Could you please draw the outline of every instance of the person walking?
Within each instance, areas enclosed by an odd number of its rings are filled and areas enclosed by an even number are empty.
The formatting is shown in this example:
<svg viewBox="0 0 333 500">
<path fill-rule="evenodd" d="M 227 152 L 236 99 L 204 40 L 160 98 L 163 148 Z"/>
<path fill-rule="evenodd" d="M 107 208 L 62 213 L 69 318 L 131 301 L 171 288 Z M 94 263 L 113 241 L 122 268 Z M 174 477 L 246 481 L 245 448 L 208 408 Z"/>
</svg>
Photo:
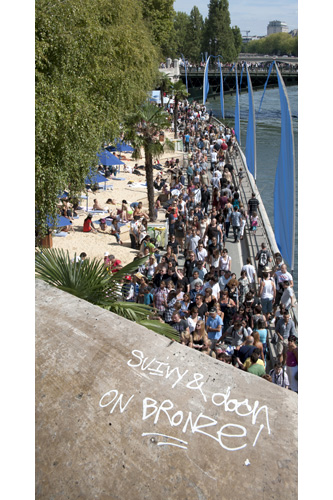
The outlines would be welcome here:
<svg viewBox="0 0 333 500">
<path fill-rule="evenodd" d="M 231 224 L 233 228 L 234 238 L 234 242 L 239 242 L 240 240 L 240 230 L 242 215 L 239 211 L 239 207 L 235 206 L 233 211 L 231 214 Z"/>
</svg>

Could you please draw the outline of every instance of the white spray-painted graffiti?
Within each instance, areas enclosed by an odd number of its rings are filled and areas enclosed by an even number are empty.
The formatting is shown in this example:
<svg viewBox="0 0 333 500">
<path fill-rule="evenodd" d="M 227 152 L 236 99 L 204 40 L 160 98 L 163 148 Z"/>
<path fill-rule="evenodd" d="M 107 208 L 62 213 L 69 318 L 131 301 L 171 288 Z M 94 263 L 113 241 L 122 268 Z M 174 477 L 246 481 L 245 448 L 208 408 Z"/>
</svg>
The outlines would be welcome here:
<svg viewBox="0 0 333 500">
<path fill-rule="evenodd" d="M 173 402 L 169 399 L 159 402 L 150 397 L 144 397 L 142 401 L 142 421 L 148 421 L 156 426 L 162 420 L 173 428 L 180 428 L 182 433 L 201 434 L 215 441 L 222 448 L 228 451 L 237 451 L 243 449 L 249 444 L 255 447 L 262 431 L 266 428 L 267 434 L 271 434 L 269 422 L 268 408 L 265 404 L 261 406 L 258 400 L 251 406 L 247 398 L 242 401 L 231 398 L 231 390 L 228 386 L 225 391 L 211 394 L 205 391 L 204 376 L 200 373 L 189 374 L 189 370 L 182 371 L 177 367 L 173 367 L 168 363 L 158 361 L 154 358 L 150 360 L 139 350 L 132 350 L 132 358 L 128 360 L 127 365 L 134 370 L 146 371 L 149 375 L 163 377 L 170 380 L 171 388 L 174 389 L 182 381 L 186 389 L 199 391 L 205 404 L 210 404 L 223 410 L 219 415 L 224 420 L 229 413 L 234 413 L 239 417 L 245 418 L 243 424 L 230 422 L 219 424 L 217 420 L 201 412 L 195 416 L 192 411 L 185 411 L 176 408 Z M 116 389 L 111 389 L 101 396 L 99 407 L 108 407 L 111 414 L 118 407 L 121 414 L 130 407 L 131 402 L 135 396 L 134 394 L 127 398 Z M 167 445 L 187 449 L 188 442 L 177 437 L 159 433 L 143 432 L 141 436 L 161 436 L 167 440 L 158 442 L 158 446 Z M 256 433 L 254 439 L 247 435 L 250 424 Z M 260 416 L 261 423 L 257 422 Z"/>
</svg>

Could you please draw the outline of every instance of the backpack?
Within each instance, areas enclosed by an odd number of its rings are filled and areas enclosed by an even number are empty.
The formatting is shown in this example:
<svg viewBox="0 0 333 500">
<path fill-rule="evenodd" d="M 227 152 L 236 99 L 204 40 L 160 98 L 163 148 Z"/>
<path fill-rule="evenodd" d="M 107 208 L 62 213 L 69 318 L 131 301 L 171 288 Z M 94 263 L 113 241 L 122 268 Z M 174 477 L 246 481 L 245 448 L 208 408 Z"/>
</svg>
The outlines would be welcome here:
<svg viewBox="0 0 333 500">
<path fill-rule="evenodd" d="M 262 251 L 260 255 L 259 262 L 260 267 L 265 267 L 268 261 L 267 254 L 267 252 L 266 251 Z"/>
</svg>

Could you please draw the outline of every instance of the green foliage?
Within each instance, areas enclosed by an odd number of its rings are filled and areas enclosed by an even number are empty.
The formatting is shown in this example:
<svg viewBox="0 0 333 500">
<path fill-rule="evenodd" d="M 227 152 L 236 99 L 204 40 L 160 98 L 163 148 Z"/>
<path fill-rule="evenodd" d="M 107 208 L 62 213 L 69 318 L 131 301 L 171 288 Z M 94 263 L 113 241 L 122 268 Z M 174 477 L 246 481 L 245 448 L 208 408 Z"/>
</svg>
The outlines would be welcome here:
<svg viewBox="0 0 333 500">
<path fill-rule="evenodd" d="M 159 141 L 159 132 L 170 127 L 170 119 L 168 113 L 162 108 L 148 101 L 146 101 L 143 105 L 137 108 L 135 112 L 127 114 L 124 124 L 125 139 L 130 139 L 132 146 L 136 149 L 132 156 L 139 159 L 141 148 L 144 148 L 145 158 L 145 165 L 149 210 L 149 216 L 151 220 L 155 220 L 154 207 L 153 167 L 153 158 L 157 158 L 162 155 L 164 151 L 170 150 L 174 150 L 173 144 L 165 138 L 164 144 Z"/>
<path fill-rule="evenodd" d="M 164 100 L 163 96 L 164 92 L 166 93 L 170 91 L 172 83 L 169 77 L 166 73 L 162 72 L 161 71 L 158 83 L 160 89 L 161 103 L 163 109 L 164 104 Z"/>
<path fill-rule="evenodd" d="M 146 261 L 146 257 L 132 262 L 111 276 L 106 269 L 102 261 L 95 258 L 90 261 L 89 259 L 79 262 L 71 261 L 68 251 L 57 249 L 49 249 L 42 252 L 36 252 L 35 261 L 36 278 L 41 279 L 51 285 L 82 299 L 105 308 L 125 318 L 135 322 L 171 339 L 178 339 L 178 335 L 173 328 L 166 324 L 149 319 L 154 310 L 150 307 L 140 304 L 118 301 L 124 276 L 132 273 L 142 264 Z"/>
<path fill-rule="evenodd" d="M 187 59 L 188 56 L 188 46 L 187 48 L 188 40 L 188 35 L 190 23 L 189 16 L 186 12 L 176 12 L 174 18 L 174 32 L 175 40 L 174 38 L 175 53 L 171 56 L 175 56 L 179 57 L 182 52 Z"/>
<path fill-rule="evenodd" d="M 230 21 L 229 4 L 228 0 L 210 0 L 208 17 L 205 22 L 203 41 L 203 51 L 207 51 L 211 55 L 215 49 L 215 38 L 216 40 L 216 55 L 222 55 L 224 63 L 235 61 L 237 58 L 239 53 L 235 46 L 235 39 L 234 34 L 230 26 Z"/>
<path fill-rule="evenodd" d="M 35 179 L 36 193 L 36 207 L 39 213 L 39 230 L 44 233 L 46 214 L 55 215 L 57 194 L 68 186 L 74 195 L 79 193 L 83 187 L 84 178 L 90 166 L 96 163 L 96 154 L 104 140 L 109 141 L 119 135 L 119 127 L 126 111 L 132 110 L 143 101 L 156 80 L 158 62 L 156 52 L 150 40 L 150 35 L 143 22 L 140 8 L 135 0 L 72 0 L 68 2 L 50 2 L 46 0 L 36 0 L 35 32 L 36 86 L 35 114 L 36 118 L 35 143 L 36 157 Z"/>
<path fill-rule="evenodd" d="M 151 33 L 154 45 L 158 49 L 160 57 L 169 57 L 174 50 L 174 46 L 173 46 L 175 38 L 174 25 L 173 21 L 175 13 L 173 7 L 174 0 L 140 0 L 141 6 L 142 6 L 143 18 Z"/>
<path fill-rule="evenodd" d="M 243 41 L 242 42 L 242 37 L 240 29 L 238 26 L 234 26 L 233 28 L 232 26 L 232 31 L 234 39 L 234 43 L 237 54 L 239 54 L 241 50 Z"/>
<path fill-rule="evenodd" d="M 176 140 L 178 135 L 177 132 L 178 108 L 179 101 L 180 101 L 184 99 L 190 95 L 187 91 L 186 87 L 182 81 L 178 80 L 177 82 L 171 84 L 171 88 L 174 99 L 174 137 Z"/>
<path fill-rule="evenodd" d="M 250 53 L 254 53 L 272 55 L 289 55 L 298 56 L 298 37 L 294 37 L 287 33 L 275 33 L 263 38 L 259 40 L 254 40 L 246 44 L 245 48 L 246 52 Z"/>
</svg>

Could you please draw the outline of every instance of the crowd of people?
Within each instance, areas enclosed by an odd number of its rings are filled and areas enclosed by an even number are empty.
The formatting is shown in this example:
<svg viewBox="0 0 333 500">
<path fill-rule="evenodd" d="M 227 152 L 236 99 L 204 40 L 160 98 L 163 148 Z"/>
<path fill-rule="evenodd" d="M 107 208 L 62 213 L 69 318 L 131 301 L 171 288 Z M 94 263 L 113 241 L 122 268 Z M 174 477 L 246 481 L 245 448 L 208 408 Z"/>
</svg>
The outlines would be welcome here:
<svg viewBox="0 0 333 500">
<path fill-rule="evenodd" d="M 234 140 L 234 130 L 211 124 L 204 107 L 199 105 L 189 106 L 185 104 L 179 107 L 179 124 L 185 122 L 183 137 L 185 148 L 188 152 L 188 166 L 182 166 L 176 161 L 167 162 L 165 169 L 170 175 L 170 181 L 162 183 L 163 174 L 159 173 L 155 180 L 155 189 L 161 188 L 160 207 L 164 202 L 169 238 L 165 254 L 159 251 L 153 238 L 146 236 L 141 240 L 139 256 L 149 255 L 148 261 L 133 275 L 128 277 L 128 282 L 123 287 L 123 300 L 132 301 L 151 306 L 157 313 L 160 320 L 170 325 L 178 332 L 181 343 L 248 372 L 261 376 L 281 386 L 297 391 L 297 340 L 295 326 L 289 314 L 296 300 L 293 291 L 293 280 L 280 254 L 271 255 L 264 242 L 255 258 L 257 266 L 248 257 L 238 276 L 233 271 L 232 259 L 228 251 L 229 244 L 238 243 L 244 234 L 244 228 L 247 222 L 252 231 L 254 216 L 256 221 L 259 202 L 253 192 L 245 208 L 240 201 L 239 188 L 243 176 L 236 176 L 231 164 Z M 268 327 L 275 329 L 274 340 L 278 357 L 275 368 L 266 374 L 268 350 Z M 133 248 L 138 248 L 138 239 L 133 239 Z M 136 223 L 142 224 L 140 217 Z"/>
<path fill-rule="evenodd" d="M 189 105 L 186 100 L 180 105 L 178 121 L 188 159 L 187 165 L 181 165 L 179 160 L 168 160 L 154 180 L 154 187 L 159 193 L 156 203 L 156 210 L 164 208 L 169 238 L 165 252 L 158 248 L 156 240 L 147 234 L 147 215 L 139 204 L 129 206 L 124 200 L 117 218 L 130 221 L 131 247 L 139 252 L 135 258 L 149 257 L 135 274 L 126 276 L 122 289 L 122 300 L 150 306 L 156 318 L 168 324 L 178 332 L 181 343 L 240 369 L 264 378 L 283 387 L 298 391 L 297 375 L 298 371 L 297 342 L 295 325 L 289 313 L 294 305 L 293 280 L 280 254 L 272 255 L 263 242 L 255 258 L 257 266 L 248 257 L 237 276 L 227 246 L 240 243 L 247 223 L 250 230 L 257 230 L 259 202 L 253 192 L 245 207 L 241 202 L 239 188 L 244 177 L 240 169 L 237 176 L 230 160 L 237 154 L 234 131 L 231 127 L 214 124 L 204 105 L 195 104 Z M 268 374 L 266 367 L 269 355 L 268 342 L 268 328 L 275 328 L 273 339 L 278 357 L 274 368 Z M 122 265 L 114 256 L 105 255 L 105 264 L 114 272 Z"/>
</svg>

